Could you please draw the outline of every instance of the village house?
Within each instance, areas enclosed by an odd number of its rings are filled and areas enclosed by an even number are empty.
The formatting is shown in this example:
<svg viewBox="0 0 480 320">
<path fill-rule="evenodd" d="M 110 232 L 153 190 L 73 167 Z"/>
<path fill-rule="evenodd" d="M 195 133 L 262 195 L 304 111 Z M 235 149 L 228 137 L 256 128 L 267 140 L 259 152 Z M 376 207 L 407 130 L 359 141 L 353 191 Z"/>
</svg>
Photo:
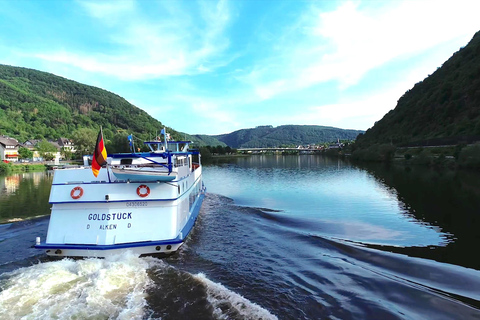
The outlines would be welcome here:
<svg viewBox="0 0 480 320">
<path fill-rule="evenodd" d="M 41 141 L 42 140 L 36 139 L 30 139 L 32 140 L 27 140 L 26 142 L 22 144 L 22 147 L 24 147 L 28 149 L 33 152 L 33 156 L 32 160 L 34 161 L 38 161 L 42 160 L 36 148 L 37 143 Z"/>
<path fill-rule="evenodd" d="M 19 143 L 16 139 L 6 136 L 2 135 L 1 137 L 0 135 L 0 160 L 5 161 L 9 161 L 16 162 L 19 160 L 19 156 L 18 151 Z"/>
<path fill-rule="evenodd" d="M 60 138 L 56 140 L 49 140 L 49 142 L 57 148 L 57 152 L 54 156 L 54 158 L 57 158 L 61 160 L 64 160 L 64 156 L 65 152 L 75 153 L 75 147 L 72 141 L 72 140 L 65 138 Z"/>
<path fill-rule="evenodd" d="M 56 140 L 49 140 L 48 142 L 54 146 L 58 150 L 55 152 L 51 152 L 53 158 L 63 159 L 63 155 L 62 151 L 67 151 L 73 153 L 76 151 L 73 143 L 70 139 L 64 138 L 60 138 Z M 21 146 L 26 148 L 33 152 L 33 161 L 42 161 L 44 160 L 39 153 L 37 149 L 37 144 L 43 140 L 37 139 L 26 140 Z"/>
<path fill-rule="evenodd" d="M 72 140 L 65 138 L 59 138 L 57 141 L 58 145 L 63 149 L 61 150 L 69 151 L 73 153 L 76 151 L 73 143 Z"/>
</svg>

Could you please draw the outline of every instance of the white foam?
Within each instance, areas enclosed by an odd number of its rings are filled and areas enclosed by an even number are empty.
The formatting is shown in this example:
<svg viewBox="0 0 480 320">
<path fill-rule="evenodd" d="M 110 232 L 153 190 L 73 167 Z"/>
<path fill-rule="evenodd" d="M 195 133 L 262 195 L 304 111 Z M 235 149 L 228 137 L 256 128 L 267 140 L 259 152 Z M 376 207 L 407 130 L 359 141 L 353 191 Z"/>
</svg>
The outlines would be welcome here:
<svg viewBox="0 0 480 320">
<path fill-rule="evenodd" d="M 193 276 L 207 287 L 207 300 L 211 303 L 214 308 L 214 315 L 219 319 L 229 319 L 229 316 L 219 306 L 227 304 L 237 312 L 244 319 L 266 320 L 270 319 L 274 320 L 278 318 L 267 310 L 236 293 L 228 289 L 222 285 L 209 280 L 204 274 L 201 273 Z"/>
<path fill-rule="evenodd" d="M 143 319 L 146 302 L 146 295 L 145 290 L 151 281 L 146 273 L 151 264 L 151 260 L 138 258 L 132 254 L 126 253 L 119 256 L 115 256 L 105 259 L 65 260 L 44 263 L 16 270 L 10 273 L 2 275 L 0 298 L 0 313 L 3 319 L 56 319 L 75 318 L 79 319 L 90 318 Z"/>
</svg>

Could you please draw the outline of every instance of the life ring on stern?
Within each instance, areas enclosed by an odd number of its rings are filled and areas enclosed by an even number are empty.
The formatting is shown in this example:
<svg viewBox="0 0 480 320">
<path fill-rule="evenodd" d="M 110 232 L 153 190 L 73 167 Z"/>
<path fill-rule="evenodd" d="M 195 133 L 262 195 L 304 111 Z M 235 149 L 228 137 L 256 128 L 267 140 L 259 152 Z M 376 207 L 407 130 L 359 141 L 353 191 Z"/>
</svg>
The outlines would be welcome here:
<svg viewBox="0 0 480 320">
<path fill-rule="evenodd" d="M 140 185 L 137 189 L 137 195 L 143 198 L 148 196 L 150 193 L 150 188 L 146 185 Z"/>
<path fill-rule="evenodd" d="M 73 199 L 78 199 L 83 196 L 84 191 L 82 190 L 84 189 L 79 186 L 76 187 L 75 187 L 71 190 L 70 194 Z"/>
</svg>

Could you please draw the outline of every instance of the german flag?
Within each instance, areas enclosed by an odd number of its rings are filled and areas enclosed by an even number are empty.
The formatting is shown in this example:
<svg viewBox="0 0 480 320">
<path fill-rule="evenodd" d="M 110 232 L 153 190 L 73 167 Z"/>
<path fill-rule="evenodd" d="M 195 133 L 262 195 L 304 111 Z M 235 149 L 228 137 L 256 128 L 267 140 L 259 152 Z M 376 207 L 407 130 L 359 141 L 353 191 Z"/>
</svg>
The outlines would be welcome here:
<svg viewBox="0 0 480 320">
<path fill-rule="evenodd" d="M 102 128 L 100 128 L 100 131 L 98 135 L 92 161 L 92 171 L 95 177 L 97 177 L 101 167 L 102 166 L 107 163 L 106 162 L 107 154 L 104 144 Z"/>
</svg>

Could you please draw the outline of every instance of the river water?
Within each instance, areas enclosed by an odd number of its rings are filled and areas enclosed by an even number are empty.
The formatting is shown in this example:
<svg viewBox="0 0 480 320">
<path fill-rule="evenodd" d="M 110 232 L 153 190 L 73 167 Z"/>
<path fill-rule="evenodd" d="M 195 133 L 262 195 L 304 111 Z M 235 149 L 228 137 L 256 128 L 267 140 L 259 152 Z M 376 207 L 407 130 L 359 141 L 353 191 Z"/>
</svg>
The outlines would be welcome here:
<svg viewBox="0 0 480 320">
<path fill-rule="evenodd" d="M 52 260 L 32 247 L 36 236 L 45 238 L 49 217 L 48 197 L 52 176 L 48 173 L 32 173 L 0 177 L 0 242 L 0 319 L 480 319 L 480 183 L 480 173 L 456 171 L 437 171 L 424 168 L 385 167 L 381 165 L 355 166 L 346 161 L 310 155 L 295 156 L 255 156 L 204 166 L 204 180 L 208 191 L 195 228 L 180 252 L 163 260 L 151 257 L 139 258 L 126 254 L 106 259 Z"/>
</svg>

